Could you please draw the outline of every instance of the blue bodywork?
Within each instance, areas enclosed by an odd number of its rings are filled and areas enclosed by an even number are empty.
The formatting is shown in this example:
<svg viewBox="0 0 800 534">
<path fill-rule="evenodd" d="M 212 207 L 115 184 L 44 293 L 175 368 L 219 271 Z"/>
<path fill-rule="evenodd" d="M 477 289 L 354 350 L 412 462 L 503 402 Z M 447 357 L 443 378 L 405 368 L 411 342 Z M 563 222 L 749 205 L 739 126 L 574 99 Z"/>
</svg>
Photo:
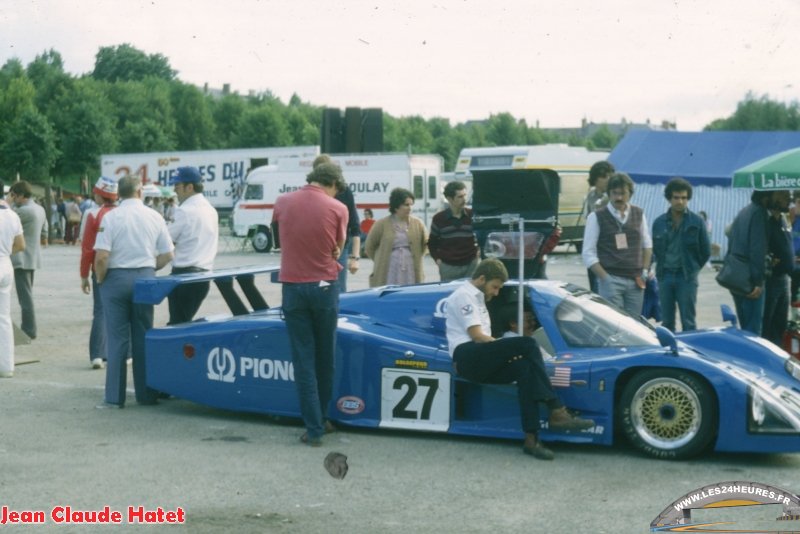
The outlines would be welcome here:
<svg viewBox="0 0 800 534">
<path fill-rule="evenodd" d="M 587 291 L 555 281 L 535 280 L 524 283 L 542 327 L 535 338 L 556 358 L 546 364 L 555 389 L 566 406 L 595 421 L 595 428 L 575 433 L 551 432 L 544 421 L 540 436 L 545 440 L 612 445 L 619 414 L 621 393 L 637 374 L 649 369 L 677 369 L 695 376 L 714 395 L 719 414 L 704 414 L 718 418 L 715 451 L 800 452 L 800 372 L 789 365 L 789 356 L 771 343 L 730 326 L 664 337 L 673 341 L 663 347 L 653 327 L 626 315 Z M 515 385 L 481 385 L 455 377 L 446 344 L 443 302 L 459 283 L 439 283 L 400 287 L 392 286 L 341 294 L 334 393 L 329 419 L 349 426 L 395 428 L 503 438 L 522 438 Z M 161 277 L 137 282 L 135 300 L 153 304 L 161 302 L 177 284 L 211 279 L 220 285 L 235 316 L 206 317 L 187 324 L 150 329 L 146 341 L 147 382 L 150 387 L 201 404 L 230 410 L 299 417 L 289 342 L 280 308 L 270 308 L 253 296 L 255 275 L 275 274 L 276 268 L 257 267 L 198 274 Z M 778 406 L 783 427 L 768 431 L 752 431 L 752 404 Z M 242 282 L 252 310 L 230 295 L 233 281 Z"/>
</svg>

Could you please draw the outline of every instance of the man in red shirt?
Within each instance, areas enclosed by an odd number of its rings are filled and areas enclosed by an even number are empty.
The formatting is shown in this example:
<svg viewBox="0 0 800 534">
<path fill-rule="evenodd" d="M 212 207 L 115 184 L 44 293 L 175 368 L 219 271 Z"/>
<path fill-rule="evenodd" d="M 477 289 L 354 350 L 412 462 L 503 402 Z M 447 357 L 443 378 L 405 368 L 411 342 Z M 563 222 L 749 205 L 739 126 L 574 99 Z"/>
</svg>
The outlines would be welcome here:
<svg viewBox="0 0 800 534">
<path fill-rule="evenodd" d="M 316 167 L 307 177 L 308 184 L 299 190 L 278 196 L 273 212 L 273 223 L 277 225 L 282 251 L 279 279 L 282 283 L 282 306 L 291 345 L 295 382 L 298 392 L 301 413 L 307 429 L 300 440 L 312 446 L 320 446 L 323 434 L 334 429 L 326 419 L 333 386 L 335 343 L 339 296 L 338 273 L 341 267 L 337 260 L 345 241 L 348 213 L 347 208 L 333 197 L 346 186 L 338 165 L 327 163 Z"/>
</svg>

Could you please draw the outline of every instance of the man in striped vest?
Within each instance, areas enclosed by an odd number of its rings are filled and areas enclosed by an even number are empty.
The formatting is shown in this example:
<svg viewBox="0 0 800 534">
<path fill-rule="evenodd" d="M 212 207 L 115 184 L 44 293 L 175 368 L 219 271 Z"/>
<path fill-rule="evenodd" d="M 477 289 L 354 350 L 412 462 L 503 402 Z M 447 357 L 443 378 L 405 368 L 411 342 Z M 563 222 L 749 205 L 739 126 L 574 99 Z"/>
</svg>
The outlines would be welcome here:
<svg viewBox="0 0 800 534">
<path fill-rule="evenodd" d="M 602 297 L 636 317 L 642 313 L 645 282 L 648 276 L 652 253 L 652 241 L 645 215 L 642 209 L 629 203 L 634 191 L 634 183 L 626 173 L 615 173 L 608 182 L 609 205 L 591 214 L 587 218 L 584 235 L 582 257 L 585 264 L 598 278 L 598 292 Z"/>
</svg>

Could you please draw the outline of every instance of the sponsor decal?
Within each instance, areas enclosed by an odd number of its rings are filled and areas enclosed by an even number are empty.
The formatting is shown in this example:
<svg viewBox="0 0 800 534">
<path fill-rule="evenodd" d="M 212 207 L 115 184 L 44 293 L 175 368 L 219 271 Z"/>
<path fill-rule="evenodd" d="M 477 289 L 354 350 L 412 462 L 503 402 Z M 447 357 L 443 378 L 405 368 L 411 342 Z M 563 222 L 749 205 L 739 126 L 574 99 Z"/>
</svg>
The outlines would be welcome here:
<svg viewBox="0 0 800 534">
<path fill-rule="evenodd" d="M 786 490 L 756 482 L 735 481 L 717 483 L 702 487 L 686 494 L 671 504 L 650 523 L 651 532 L 754 532 L 796 534 L 800 533 L 800 497 Z M 756 505 L 782 505 L 782 514 L 775 520 L 783 522 L 778 529 L 770 530 L 761 528 L 757 530 L 732 528 L 733 522 L 726 521 L 718 522 L 692 522 L 691 510 L 707 510 L 751 506 Z M 724 525 L 724 529 L 715 528 Z"/>
<path fill-rule="evenodd" d="M 346 396 L 339 398 L 336 404 L 338 410 L 343 413 L 353 415 L 363 412 L 365 408 L 365 403 L 361 398 L 354 396 Z"/>
<path fill-rule="evenodd" d="M 207 379 L 231 383 L 235 380 L 234 376 L 236 367 L 235 361 L 232 352 L 226 348 L 216 347 L 209 352 L 207 360 Z"/>
<path fill-rule="evenodd" d="M 209 380 L 233 383 L 237 376 L 269 380 L 294 381 L 294 371 L 292 362 L 283 360 L 243 356 L 239 358 L 237 371 L 237 360 L 229 349 L 222 347 L 216 347 L 209 352 L 207 359 L 207 376 Z"/>
<path fill-rule="evenodd" d="M 401 367 L 407 367 L 421 369 L 428 369 L 428 361 L 420 361 L 403 359 L 399 359 L 394 362 L 396 366 Z"/>
</svg>

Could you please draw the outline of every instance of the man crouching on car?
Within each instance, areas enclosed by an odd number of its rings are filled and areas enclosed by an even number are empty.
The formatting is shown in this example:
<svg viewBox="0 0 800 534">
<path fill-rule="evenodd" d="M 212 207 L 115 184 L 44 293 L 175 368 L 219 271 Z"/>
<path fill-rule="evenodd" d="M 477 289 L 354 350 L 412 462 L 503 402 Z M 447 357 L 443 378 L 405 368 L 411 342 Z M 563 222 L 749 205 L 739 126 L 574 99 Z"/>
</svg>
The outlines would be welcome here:
<svg viewBox="0 0 800 534">
<path fill-rule="evenodd" d="M 550 411 L 549 428 L 553 430 L 579 430 L 591 428 L 594 424 L 592 420 L 577 418 L 570 414 L 558 399 L 550 384 L 539 347 L 535 340 L 529 337 L 513 337 L 496 339 L 491 336 L 491 324 L 486 302 L 497 296 L 501 288 L 508 279 L 508 273 L 504 265 L 497 259 L 485 259 L 478 266 L 470 279 L 458 287 L 446 301 L 446 330 L 449 348 L 456 374 L 473 382 L 502 384 L 517 382 L 522 428 L 526 435 L 522 452 L 543 460 L 552 460 L 555 454 L 537 438 L 540 425 L 538 403 L 545 403 Z"/>
</svg>

